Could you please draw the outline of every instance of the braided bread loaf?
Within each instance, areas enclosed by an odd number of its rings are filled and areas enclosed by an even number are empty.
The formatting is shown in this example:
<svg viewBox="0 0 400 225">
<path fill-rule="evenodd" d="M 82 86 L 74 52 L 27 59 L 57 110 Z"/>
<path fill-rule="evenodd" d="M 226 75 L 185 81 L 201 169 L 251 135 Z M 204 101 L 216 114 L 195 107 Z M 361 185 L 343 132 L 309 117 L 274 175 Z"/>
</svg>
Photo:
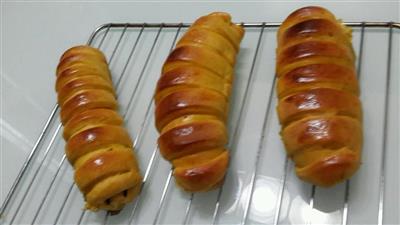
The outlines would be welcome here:
<svg viewBox="0 0 400 225">
<path fill-rule="evenodd" d="M 281 134 L 288 155 L 294 160 L 297 174 L 300 178 L 319 186 L 331 186 L 350 177 L 359 168 L 362 142 L 362 119 L 361 104 L 359 98 L 359 88 L 355 68 L 355 57 L 351 43 L 351 30 L 343 25 L 328 10 L 318 7 L 305 7 L 294 12 L 288 16 L 279 29 L 278 34 L 277 63 L 276 67 L 278 79 L 277 88 L 279 101 L 277 109 L 280 122 L 282 126 Z"/>
<path fill-rule="evenodd" d="M 174 173 L 177 184 L 185 190 L 191 192 L 207 191 L 218 186 L 222 181 L 228 165 L 228 153 L 224 146 L 227 144 L 228 138 L 226 124 L 228 113 L 228 105 L 232 83 L 235 60 L 244 31 L 242 27 L 232 24 L 230 15 L 225 13 L 212 13 L 197 20 L 188 30 L 177 44 L 176 48 L 171 52 L 162 68 L 162 73 L 156 88 L 155 97 L 156 111 L 155 109 L 156 126 L 160 134 L 158 142 L 162 156 L 173 163 Z"/>
<path fill-rule="evenodd" d="M 105 56 L 99 50 L 86 46 L 77 46 L 66 51 L 61 58 L 57 70 L 56 90 L 58 94 L 58 103 L 61 108 L 60 116 L 64 129 L 63 136 L 67 142 L 65 151 L 68 159 L 75 170 L 74 180 L 86 199 L 86 208 L 94 211 L 101 209 L 112 211 L 119 211 L 124 205 L 133 200 L 140 190 L 142 179 L 133 150 L 133 145 L 128 133 L 123 126 L 123 119 L 117 112 L 117 102 Z"/>
</svg>

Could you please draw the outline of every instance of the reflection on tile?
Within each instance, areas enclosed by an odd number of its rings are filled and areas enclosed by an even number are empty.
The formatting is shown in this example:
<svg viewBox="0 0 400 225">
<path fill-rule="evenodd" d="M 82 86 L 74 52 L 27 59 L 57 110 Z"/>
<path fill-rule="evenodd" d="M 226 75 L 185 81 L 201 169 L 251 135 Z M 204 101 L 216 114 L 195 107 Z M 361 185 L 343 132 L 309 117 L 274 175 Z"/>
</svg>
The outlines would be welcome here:
<svg viewBox="0 0 400 225">
<path fill-rule="evenodd" d="M 18 146 L 25 152 L 29 152 L 33 145 L 32 141 L 27 139 L 27 137 L 21 132 L 6 121 L 2 118 L 0 118 L 0 133 L 1 137 L 5 139 L 9 142 L 13 143 Z"/>
<path fill-rule="evenodd" d="M 275 215 L 277 204 L 279 200 L 279 192 L 283 181 L 274 178 L 263 176 L 257 176 L 256 182 L 254 187 L 252 200 L 249 211 L 248 220 L 252 223 L 256 222 L 257 223 L 269 224 L 273 223 Z M 286 215 L 287 207 L 289 203 L 290 196 L 286 189 L 284 192 L 281 207 L 281 215 Z M 240 201 L 244 211 L 247 203 L 247 197 L 249 194 L 251 187 L 250 185 L 247 185 L 242 192 L 242 196 Z"/>
</svg>

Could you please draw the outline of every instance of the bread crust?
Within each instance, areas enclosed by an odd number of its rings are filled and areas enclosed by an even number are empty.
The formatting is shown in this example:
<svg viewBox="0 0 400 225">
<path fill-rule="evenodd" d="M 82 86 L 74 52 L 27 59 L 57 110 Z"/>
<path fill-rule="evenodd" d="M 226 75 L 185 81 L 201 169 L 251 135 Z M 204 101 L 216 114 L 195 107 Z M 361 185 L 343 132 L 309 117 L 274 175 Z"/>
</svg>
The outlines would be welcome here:
<svg viewBox="0 0 400 225">
<path fill-rule="evenodd" d="M 232 23 L 229 14 L 217 12 L 197 19 L 178 42 L 176 47 L 168 56 L 163 66 L 160 78 L 157 84 L 154 97 L 156 106 L 155 112 L 156 126 L 160 134 L 158 141 L 161 155 L 166 159 L 172 162 L 174 169 L 173 173 L 179 187 L 189 192 L 197 192 L 208 191 L 221 185 L 227 168 L 229 155 L 225 147 L 228 141 L 228 135 L 226 125 L 228 114 L 228 108 L 233 78 L 234 66 L 240 43 L 244 33 L 243 28 Z"/>
<path fill-rule="evenodd" d="M 111 211 L 112 213 L 119 212 L 123 207 L 134 199 L 140 191 L 142 179 L 133 149 L 132 141 L 127 131 L 123 126 L 123 119 L 117 112 L 118 105 L 105 56 L 97 49 L 87 46 L 77 46 L 69 49 L 62 55 L 56 71 L 57 77 L 55 88 L 58 93 L 58 103 L 61 108 L 60 115 L 61 121 L 64 126 L 63 136 L 66 141 L 65 153 L 68 160 L 74 168 L 74 179 L 76 184 L 85 198 L 85 208 L 94 211 L 101 209 Z"/>
<path fill-rule="evenodd" d="M 351 42 L 351 30 L 339 22 L 332 13 L 321 7 L 310 6 L 297 10 L 288 16 L 279 28 L 277 40 L 278 40 L 276 69 L 278 78 L 277 84 L 278 102 L 277 111 L 282 128 L 281 134 L 288 156 L 294 161 L 297 175 L 302 179 L 316 185 L 330 187 L 351 177 L 359 167 L 361 158 L 362 138 L 362 107 L 359 97 L 359 87 L 356 75 L 355 65 L 355 56 Z"/>
</svg>

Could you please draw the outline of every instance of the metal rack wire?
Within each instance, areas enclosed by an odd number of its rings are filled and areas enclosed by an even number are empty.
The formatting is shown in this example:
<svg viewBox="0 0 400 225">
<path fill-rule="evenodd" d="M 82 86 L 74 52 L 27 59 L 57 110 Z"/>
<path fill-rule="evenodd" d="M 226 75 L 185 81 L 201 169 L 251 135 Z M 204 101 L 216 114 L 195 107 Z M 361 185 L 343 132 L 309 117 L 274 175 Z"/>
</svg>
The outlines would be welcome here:
<svg viewBox="0 0 400 225">
<path fill-rule="evenodd" d="M 124 62 L 120 74 L 114 78 L 118 96 L 123 95 L 122 86 L 128 75 L 128 68 L 143 39 L 143 34 L 150 30 L 155 33 L 153 40 L 147 39 L 151 44 L 148 52 L 145 56 L 143 65 L 137 72 L 138 76 L 128 99 L 123 116 L 127 123 L 135 105 L 139 102 L 143 94 L 140 90 L 148 75 L 148 68 L 158 46 L 162 35 L 172 31 L 173 38 L 168 51 L 172 50 L 182 30 L 190 26 L 190 24 L 180 23 L 112 23 L 103 25 L 96 29 L 90 37 L 87 44 L 102 49 L 110 34 L 116 37 L 113 45 L 108 54 L 109 64 L 113 63 L 121 50 L 121 46 L 129 32 L 137 32 L 136 36 Z M 25 217 L 22 208 L 29 196 L 34 195 L 35 183 L 42 170 L 50 166 L 45 163 L 51 156 L 56 141 L 60 139 L 59 133 L 62 127 L 57 118 L 59 107 L 55 104 L 34 146 L 23 165 L 1 207 L 1 222 L 5 224 L 16 224 L 18 219 Z M 388 127 L 391 119 L 389 107 L 391 102 L 389 97 L 392 83 L 393 33 L 400 30 L 400 23 L 388 22 L 350 22 L 345 24 L 359 30 L 360 36 L 359 41 L 357 71 L 359 79 L 361 79 L 366 31 L 372 31 L 376 29 L 386 34 L 388 38 L 387 45 L 386 73 L 384 93 L 381 157 L 379 172 L 378 207 L 376 223 L 381 225 L 385 223 L 386 172 L 388 144 Z M 231 151 L 231 158 L 235 157 L 240 136 L 240 131 L 246 119 L 245 113 L 253 97 L 251 93 L 256 77 L 256 68 L 260 60 L 260 55 L 265 48 L 263 44 L 264 36 L 267 30 L 273 32 L 281 23 L 264 23 L 240 23 L 243 27 L 255 33 L 256 44 L 251 54 L 250 68 L 245 77 L 242 96 L 237 101 L 238 107 L 236 119 L 232 119 L 232 126 L 229 147 Z M 271 115 L 273 110 L 275 78 L 272 78 L 266 89 L 267 95 L 265 109 L 262 119 L 262 124 L 256 147 L 253 151 L 255 156 L 249 182 L 247 187 L 249 191 L 245 193 L 241 214 L 235 221 L 240 224 L 255 223 L 249 217 L 262 159 L 263 150 L 265 150 L 269 132 L 278 132 L 271 130 L 272 122 Z M 142 169 L 144 176 L 141 193 L 132 205 L 128 214 L 122 216 L 128 224 L 138 223 L 138 211 L 140 206 L 144 204 L 143 193 L 149 184 L 149 180 L 154 174 L 154 170 L 160 170 L 155 166 L 160 164 L 157 145 L 148 154 L 148 163 Z M 54 175 L 48 177 L 49 183 L 44 189 L 44 195 L 40 197 L 38 207 L 32 209 L 32 215 L 27 224 L 39 224 L 40 215 L 44 213 L 46 204 L 54 199 L 48 195 L 55 187 L 62 174 L 65 163 L 65 155 L 56 163 Z M 281 218 L 284 196 L 286 192 L 291 163 L 285 157 L 282 163 L 282 176 L 278 179 L 281 181 L 277 199 L 270 223 L 275 224 L 285 223 Z M 144 104 L 144 112 L 143 119 L 139 121 L 138 133 L 134 138 L 134 145 L 137 152 L 141 150 L 147 131 L 152 127 L 151 123 L 153 107 L 153 101 L 150 95 L 150 100 Z M 172 168 L 166 176 L 163 187 L 159 188 L 161 195 L 158 202 L 153 209 L 155 213 L 152 219 L 148 223 L 159 224 L 166 209 L 166 202 L 171 191 Z M 216 224 L 221 222 L 221 206 L 223 194 L 226 188 L 226 182 L 214 194 L 215 199 L 210 200 L 207 204 L 215 204 L 212 212 L 207 215 L 209 223 Z M 55 212 L 52 224 L 58 224 L 69 200 L 74 193 L 79 196 L 73 183 L 69 183 L 66 194 L 61 196 L 59 208 Z M 187 201 L 182 209 L 184 213 L 181 221 L 174 221 L 174 223 L 188 224 L 192 213 L 194 201 L 202 196 L 191 194 L 181 198 Z M 351 182 L 347 181 L 344 188 L 343 203 L 341 218 L 341 225 L 349 224 L 349 200 L 351 193 Z M 310 186 L 310 193 L 307 205 L 312 213 L 315 208 L 315 198 L 317 187 Z M 81 224 L 86 216 L 87 210 L 81 210 L 76 224 Z M 108 224 L 110 216 L 106 213 L 103 219 L 97 223 Z M 309 216 L 304 223 L 313 224 L 313 216 Z M 43 146 L 46 138 L 49 139 L 47 147 Z M 42 159 L 37 158 L 40 152 L 44 153 Z M 228 175 L 234 171 L 229 170 Z"/>
</svg>

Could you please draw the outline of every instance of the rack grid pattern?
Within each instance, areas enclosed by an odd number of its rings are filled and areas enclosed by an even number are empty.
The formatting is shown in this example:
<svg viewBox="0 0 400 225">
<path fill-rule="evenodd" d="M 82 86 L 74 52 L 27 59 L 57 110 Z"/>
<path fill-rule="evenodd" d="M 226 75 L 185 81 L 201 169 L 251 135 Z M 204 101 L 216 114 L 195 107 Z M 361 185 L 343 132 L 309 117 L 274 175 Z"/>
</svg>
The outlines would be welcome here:
<svg viewBox="0 0 400 225">
<path fill-rule="evenodd" d="M 94 31 L 87 44 L 99 48 L 106 53 L 121 106 L 120 110 L 125 120 L 126 126 L 131 133 L 144 177 L 141 194 L 117 216 L 102 212 L 94 213 L 82 210 L 83 202 L 81 195 L 72 181 L 72 170 L 63 153 L 62 126 L 58 119 L 59 106 L 54 106 L 32 150 L 28 156 L 3 203 L 0 211 L 2 224 L 159 224 L 163 223 L 184 224 L 300 224 L 399 224 L 399 194 L 398 137 L 394 137 L 399 128 L 399 39 L 400 23 L 386 22 L 354 22 L 345 24 L 353 27 L 354 47 L 358 56 L 357 69 L 361 87 L 364 111 L 365 135 L 363 165 L 357 175 L 343 184 L 331 189 L 323 189 L 303 183 L 294 176 L 293 165 L 286 157 L 278 135 L 279 129 L 274 110 L 276 101 L 274 67 L 275 32 L 280 23 L 264 23 L 241 23 L 247 32 L 238 61 L 230 121 L 230 135 L 231 164 L 224 185 L 211 193 L 188 194 L 181 191 L 174 185 L 170 165 L 160 158 L 156 144 L 157 133 L 154 128 L 153 117 L 154 104 L 152 94 L 163 61 L 178 39 L 191 24 L 182 23 L 136 24 L 112 23 L 103 25 Z"/>
</svg>

